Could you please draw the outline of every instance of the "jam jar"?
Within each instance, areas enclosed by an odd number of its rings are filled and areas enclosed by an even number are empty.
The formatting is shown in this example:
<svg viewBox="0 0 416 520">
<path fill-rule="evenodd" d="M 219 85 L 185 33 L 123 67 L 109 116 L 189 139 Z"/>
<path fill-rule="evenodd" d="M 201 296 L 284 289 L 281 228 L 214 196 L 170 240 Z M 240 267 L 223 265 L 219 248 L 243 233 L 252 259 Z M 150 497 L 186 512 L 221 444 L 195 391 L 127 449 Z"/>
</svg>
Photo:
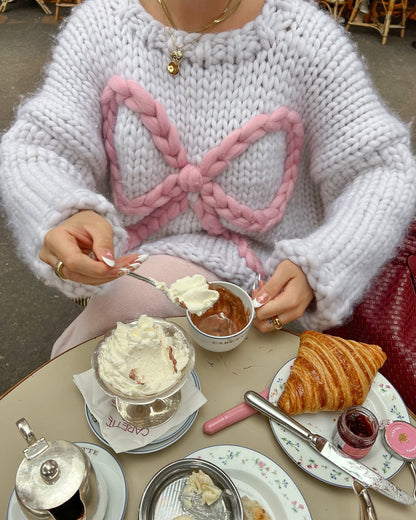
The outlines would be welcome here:
<svg viewBox="0 0 416 520">
<path fill-rule="evenodd" d="M 377 419 L 371 411 L 361 406 L 352 406 L 344 411 L 340 416 L 337 422 L 337 426 L 333 440 L 335 445 L 343 452 L 347 455 L 355 459 L 359 459 L 367 455 L 377 438 L 379 427 Z"/>
</svg>

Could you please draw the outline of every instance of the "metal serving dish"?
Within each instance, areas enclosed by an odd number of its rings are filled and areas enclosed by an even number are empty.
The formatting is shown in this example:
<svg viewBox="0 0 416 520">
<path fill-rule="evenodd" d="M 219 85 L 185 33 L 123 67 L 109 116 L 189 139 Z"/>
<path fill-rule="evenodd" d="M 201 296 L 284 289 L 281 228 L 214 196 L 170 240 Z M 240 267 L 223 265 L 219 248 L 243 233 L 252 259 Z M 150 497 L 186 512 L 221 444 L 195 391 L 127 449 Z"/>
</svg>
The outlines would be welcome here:
<svg viewBox="0 0 416 520">
<path fill-rule="evenodd" d="M 150 481 L 144 491 L 140 502 L 138 520 L 162 520 L 168 518 L 173 519 L 181 515 L 188 515 L 198 520 L 243 520 L 243 509 L 240 496 L 235 485 L 228 475 L 217 466 L 207 461 L 199 459 L 180 459 L 162 468 Z M 192 473 L 200 470 L 210 476 L 213 482 L 222 492 L 220 498 L 211 506 L 198 504 L 189 509 L 188 501 L 183 500 L 183 490 Z"/>
</svg>

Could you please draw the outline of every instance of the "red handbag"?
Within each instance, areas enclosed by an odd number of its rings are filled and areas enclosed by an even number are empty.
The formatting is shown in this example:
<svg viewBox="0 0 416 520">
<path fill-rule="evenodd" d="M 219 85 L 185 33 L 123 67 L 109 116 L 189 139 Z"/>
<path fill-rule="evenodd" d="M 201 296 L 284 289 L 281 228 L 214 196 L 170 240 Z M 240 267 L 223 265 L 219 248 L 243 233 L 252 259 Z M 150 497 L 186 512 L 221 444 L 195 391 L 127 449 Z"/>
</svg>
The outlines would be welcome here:
<svg viewBox="0 0 416 520">
<path fill-rule="evenodd" d="M 362 300 L 355 309 L 350 321 L 341 326 L 324 331 L 329 334 L 366 343 L 379 345 L 387 355 L 387 359 L 380 371 L 397 390 L 410 410 L 416 413 L 416 220 L 410 227 L 403 243 L 398 252 L 397 257 L 384 266 L 373 282 Z"/>
</svg>

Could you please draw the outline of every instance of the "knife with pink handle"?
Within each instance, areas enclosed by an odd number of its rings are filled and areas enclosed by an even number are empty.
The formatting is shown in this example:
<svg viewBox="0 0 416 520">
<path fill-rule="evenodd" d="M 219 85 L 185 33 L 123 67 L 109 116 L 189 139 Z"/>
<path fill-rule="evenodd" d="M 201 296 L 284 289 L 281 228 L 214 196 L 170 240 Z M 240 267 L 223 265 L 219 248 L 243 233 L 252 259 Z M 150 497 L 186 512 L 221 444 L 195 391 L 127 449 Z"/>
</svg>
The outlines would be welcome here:
<svg viewBox="0 0 416 520">
<path fill-rule="evenodd" d="M 243 402 L 222 413 L 206 422 L 203 427 L 203 431 L 208 434 L 213 434 L 254 414 L 258 412 L 245 402 Z M 260 395 L 267 399 L 268 398 L 269 388 L 267 388 L 260 393 Z"/>
</svg>

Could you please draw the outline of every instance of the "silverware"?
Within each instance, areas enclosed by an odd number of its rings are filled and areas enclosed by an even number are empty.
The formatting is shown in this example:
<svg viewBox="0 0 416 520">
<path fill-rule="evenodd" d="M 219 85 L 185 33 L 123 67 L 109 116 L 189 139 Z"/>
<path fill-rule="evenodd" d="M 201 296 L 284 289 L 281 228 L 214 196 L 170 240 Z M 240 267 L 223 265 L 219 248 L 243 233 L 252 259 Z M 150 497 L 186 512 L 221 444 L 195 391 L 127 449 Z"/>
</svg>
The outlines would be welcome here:
<svg viewBox="0 0 416 520">
<path fill-rule="evenodd" d="M 373 503 L 367 488 L 363 484 L 357 480 L 353 480 L 353 487 L 354 491 L 358 498 L 360 507 L 360 513 L 359 520 L 377 520 L 377 517 Z"/>
<path fill-rule="evenodd" d="M 141 281 L 142 281 L 162 290 L 162 286 L 158 287 L 158 283 L 154 279 L 146 277 L 143 276 L 131 271 L 129 271 L 125 273 L 129 276 L 131 276 Z M 165 292 L 166 294 L 166 291 L 162 291 Z"/>
<path fill-rule="evenodd" d="M 396 501 L 408 505 L 412 505 L 416 503 L 415 499 L 399 488 L 363 464 L 343 454 L 325 438 L 317 434 L 313 433 L 291 417 L 265 399 L 257 393 L 253 391 L 247 391 L 244 396 L 247 403 L 282 426 L 283 426 L 306 441 L 318 452 L 332 463 L 365 485 Z"/>
<path fill-rule="evenodd" d="M 125 270 L 126 274 L 139 280 L 143 282 L 147 283 L 151 285 L 162 292 L 171 302 L 183 308 L 186 308 L 184 303 L 173 299 L 170 294 L 166 285 L 165 284 L 154 279 L 149 277 L 145 277 L 134 272 Z"/>
</svg>

